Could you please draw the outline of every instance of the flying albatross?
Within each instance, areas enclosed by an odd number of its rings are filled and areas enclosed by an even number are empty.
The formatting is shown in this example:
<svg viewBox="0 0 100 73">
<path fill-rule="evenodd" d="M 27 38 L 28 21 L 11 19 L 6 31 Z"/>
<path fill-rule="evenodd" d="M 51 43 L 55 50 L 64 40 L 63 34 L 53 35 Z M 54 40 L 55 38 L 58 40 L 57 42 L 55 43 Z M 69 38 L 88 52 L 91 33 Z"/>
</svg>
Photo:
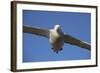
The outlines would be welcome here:
<svg viewBox="0 0 100 73">
<path fill-rule="evenodd" d="M 52 46 L 52 50 L 57 53 L 62 50 L 63 50 L 63 47 L 64 43 L 68 43 L 72 45 L 75 45 L 82 48 L 86 49 L 90 51 L 91 49 L 91 47 L 89 43 L 82 41 L 67 34 L 64 34 L 61 29 L 61 26 L 59 25 L 55 25 L 53 29 L 47 29 L 39 28 L 35 27 L 23 26 L 23 31 L 24 33 L 28 33 L 37 35 L 42 36 L 48 38 L 50 43 Z"/>
</svg>

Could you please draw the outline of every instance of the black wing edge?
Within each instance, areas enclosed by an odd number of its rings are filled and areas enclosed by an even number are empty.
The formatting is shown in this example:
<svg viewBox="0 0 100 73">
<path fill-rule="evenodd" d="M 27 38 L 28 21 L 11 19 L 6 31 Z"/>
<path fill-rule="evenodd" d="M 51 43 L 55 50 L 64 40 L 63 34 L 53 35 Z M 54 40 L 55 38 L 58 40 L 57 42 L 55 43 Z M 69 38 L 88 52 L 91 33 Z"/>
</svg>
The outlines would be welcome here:
<svg viewBox="0 0 100 73">
<path fill-rule="evenodd" d="M 49 30 L 45 29 L 43 29 L 35 27 L 23 26 L 23 31 L 24 33 L 28 33 L 36 35 L 43 36 L 48 38 L 49 36 Z"/>
<path fill-rule="evenodd" d="M 79 47 L 84 48 L 90 51 L 91 49 L 91 45 L 88 43 L 80 40 L 69 35 L 64 35 L 64 42 L 67 43 L 72 44 L 70 45 L 75 45 Z"/>
</svg>

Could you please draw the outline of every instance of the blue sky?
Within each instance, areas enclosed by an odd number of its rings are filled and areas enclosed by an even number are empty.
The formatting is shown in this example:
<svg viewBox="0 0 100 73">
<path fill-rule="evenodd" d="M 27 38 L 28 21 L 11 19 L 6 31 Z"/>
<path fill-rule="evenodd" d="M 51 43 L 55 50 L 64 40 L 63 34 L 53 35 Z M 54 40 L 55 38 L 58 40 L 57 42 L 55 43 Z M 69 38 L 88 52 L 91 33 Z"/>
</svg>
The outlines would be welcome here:
<svg viewBox="0 0 100 73">
<path fill-rule="evenodd" d="M 54 27 L 54 25 L 59 24 L 61 25 L 63 32 L 64 32 L 70 35 L 79 39 L 87 42 L 90 43 L 91 39 L 91 32 L 90 34 L 91 30 L 91 23 L 90 18 L 91 20 L 91 14 L 89 13 L 70 12 L 64 12 L 48 11 L 41 11 L 27 10 L 23 10 L 23 25 L 33 27 L 39 27 L 43 28 L 50 29 Z M 71 60 L 77 60 L 90 59 L 91 57 L 91 52 L 85 49 L 75 46 L 65 43 L 63 47 L 63 50 L 61 51 L 57 54 L 51 49 L 51 44 L 49 42 L 48 38 L 43 37 L 27 33 L 23 33 L 23 62 L 39 62 L 52 61 Z"/>
</svg>

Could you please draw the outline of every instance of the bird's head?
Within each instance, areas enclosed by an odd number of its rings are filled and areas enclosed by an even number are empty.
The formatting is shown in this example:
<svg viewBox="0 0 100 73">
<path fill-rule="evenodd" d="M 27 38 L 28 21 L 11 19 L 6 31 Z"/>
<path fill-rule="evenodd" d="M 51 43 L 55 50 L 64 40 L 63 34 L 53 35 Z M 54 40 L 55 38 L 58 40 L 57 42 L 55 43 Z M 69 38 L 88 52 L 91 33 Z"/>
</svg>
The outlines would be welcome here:
<svg viewBox="0 0 100 73">
<path fill-rule="evenodd" d="M 56 25 L 55 24 L 54 29 L 57 30 L 61 29 L 61 26 L 60 25 Z"/>
</svg>

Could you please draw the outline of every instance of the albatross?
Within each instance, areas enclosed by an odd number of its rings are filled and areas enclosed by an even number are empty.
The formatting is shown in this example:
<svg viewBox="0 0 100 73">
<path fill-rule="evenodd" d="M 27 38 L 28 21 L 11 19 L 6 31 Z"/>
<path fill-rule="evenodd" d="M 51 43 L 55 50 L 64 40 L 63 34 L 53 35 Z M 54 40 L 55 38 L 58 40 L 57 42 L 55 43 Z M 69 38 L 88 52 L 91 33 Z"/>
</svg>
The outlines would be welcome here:
<svg viewBox="0 0 100 73">
<path fill-rule="evenodd" d="M 63 32 L 62 31 L 61 26 L 59 25 L 55 25 L 53 29 L 48 29 L 37 27 L 35 27 L 23 26 L 23 31 L 24 33 L 28 33 L 36 35 L 41 36 L 48 38 L 50 43 L 52 47 L 51 48 L 54 52 L 58 53 L 59 51 L 63 50 L 63 46 L 65 42 L 66 43 L 80 47 L 86 49 L 90 51 L 91 50 L 90 46 L 91 47 L 89 43 L 86 42 L 71 36 L 71 35 L 66 34 Z"/>
</svg>

